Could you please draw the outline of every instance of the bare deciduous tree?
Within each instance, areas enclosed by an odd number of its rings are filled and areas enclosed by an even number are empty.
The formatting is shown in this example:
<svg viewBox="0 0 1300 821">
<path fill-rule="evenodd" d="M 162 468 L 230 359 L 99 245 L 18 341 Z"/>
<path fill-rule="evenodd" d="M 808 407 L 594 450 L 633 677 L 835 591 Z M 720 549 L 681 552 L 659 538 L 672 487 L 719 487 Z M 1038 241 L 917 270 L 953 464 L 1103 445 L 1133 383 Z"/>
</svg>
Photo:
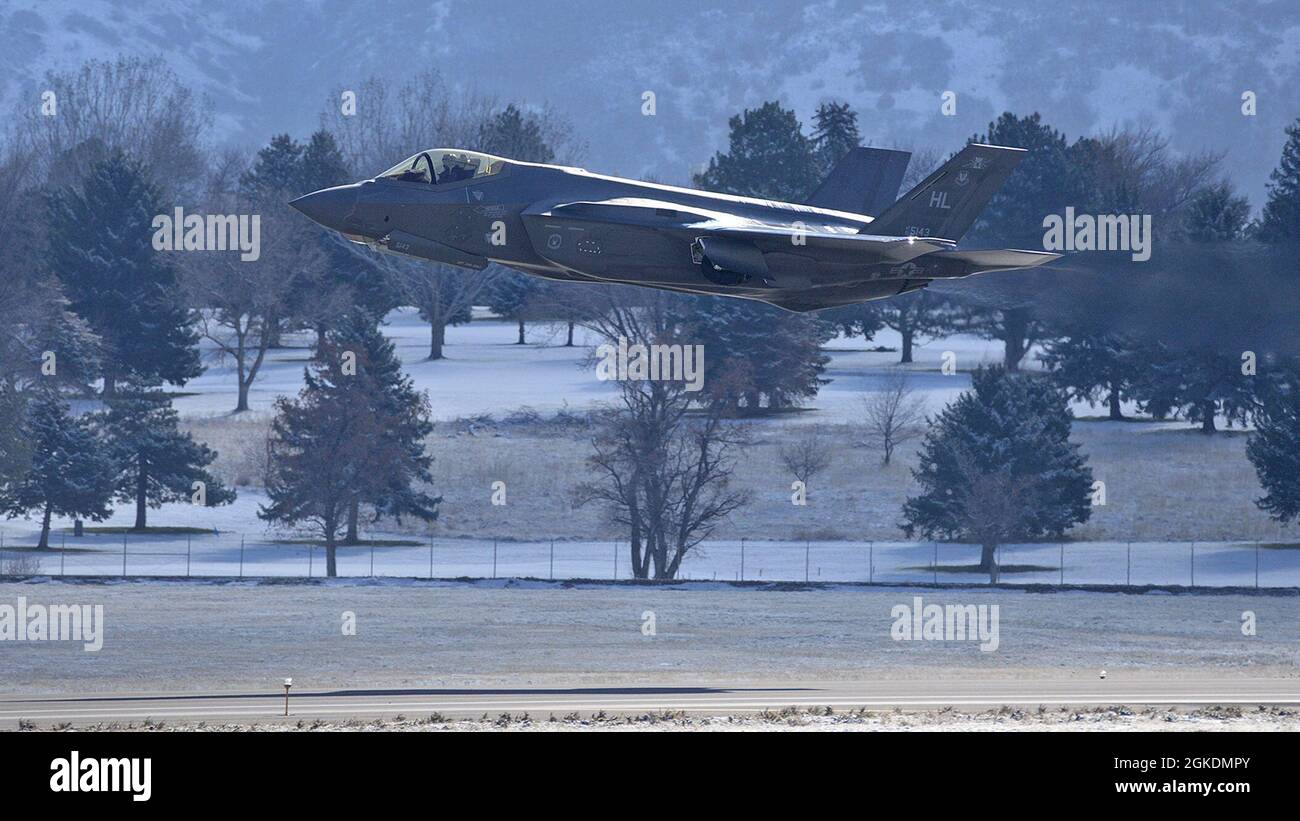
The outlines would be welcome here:
<svg viewBox="0 0 1300 821">
<path fill-rule="evenodd" d="M 575 498 L 576 503 L 604 502 L 614 523 L 628 527 L 633 574 L 638 578 L 672 579 L 676 577 L 682 562 L 698 544 L 708 538 L 725 517 L 748 502 L 748 494 L 728 487 L 734 471 L 733 453 L 745 440 L 744 429 L 726 422 L 715 411 L 690 419 L 684 412 L 689 400 L 679 391 L 658 382 L 624 382 L 619 404 L 596 416 L 597 433 L 593 440 L 594 451 L 589 463 L 599 477 L 578 487 Z"/>
<path fill-rule="evenodd" d="M 180 254 L 180 280 L 189 304 L 196 309 L 199 333 L 213 344 L 217 360 L 229 357 L 235 365 L 238 392 L 235 413 L 249 410 L 249 393 L 268 352 L 283 327 L 313 325 L 347 306 L 346 290 L 332 283 L 318 288 L 303 288 L 303 281 L 325 280 L 329 263 L 314 235 L 315 229 L 278 198 L 268 196 L 257 202 L 243 200 L 235 188 L 241 165 L 234 154 L 225 154 L 213 165 L 205 198 L 208 211 L 218 213 L 257 213 L 261 224 L 259 258 L 247 261 L 229 250 Z"/>
<path fill-rule="evenodd" d="M 782 465 L 807 489 L 813 477 L 827 468 L 830 464 L 832 455 L 830 442 L 820 427 L 812 426 L 800 432 L 797 436 L 781 445 L 778 454 Z"/>
<path fill-rule="evenodd" d="M 373 263 L 393 285 L 404 303 L 417 308 L 422 319 L 430 324 L 430 336 L 429 361 L 442 359 L 447 327 L 455 322 L 457 317 L 467 315 L 474 301 L 502 270 L 499 266 L 491 265 L 481 270 L 472 270 L 420 260 L 407 259 L 390 254 L 372 252 L 353 243 L 348 244 L 359 254 L 365 254 L 369 262 Z"/>
<path fill-rule="evenodd" d="M 879 445 L 882 451 L 884 465 L 889 465 L 894 453 L 899 446 L 919 436 L 923 431 L 926 408 L 924 400 L 916 395 L 910 385 L 907 371 L 895 367 L 884 377 L 880 389 L 863 398 L 863 428 L 867 436 Z"/>
<path fill-rule="evenodd" d="M 286 274 L 279 254 L 273 252 L 266 258 L 257 262 L 241 262 L 236 254 L 218 252 L 187 256 L 183 270 L 183 282 L 191 303 L 197 307 L 199 333 L 212 343 L 218 361 L 229 357 L 234 363 L 237 381 L 237 400 L 234 413 L 249 410 L 249 394 L 273 339 L 272 326 L 284 316 L 284 306 L 293 289 L 292 279 Z"/>
<path fill-rule="evenodd" d="M 209 103 L 195 97 L 161 58 L 121 57 L 114 61 L 89 60 L 76 71 L 46 73 L 42 87 L 53 92 L 57 116 L 44 116 L 38 107 L 24 104 L 18 115 L 17 133 L 21 144 L 32 153 L 33 170 L 38 180 L 56 185 L 78 184 L 95 162 L 117 149 L 146 164 L 159 188 L 167 195 L 196 194 L 202 186 L 206 164 L 202 146 L 204 134 L 212 119 Z"/>
<path fill-rule="evenodd" d="M 575 494 L 576 504 L 604 503 L 613 523 L 628 528 L 633 574 L 638 578 L 673 579 L 691 550 L 710 536 L 724 518 L 748 502 L 748 494 L 728 487 L 734 471 L 733 453 L 746 439 L 746 428 L 726 422 L 714 411 L 691 417 L 692 397 L 679 382 L 650 380 L 621 382 L 619 400 L 596 417 L 597 431 L 593 439 L 594 452 L 589 462 L 598 478 L 580 485 Z M 593 292 L 608 300 L 603 308 L 582 321 L 608 340 L 626 339 L 631 344 L 671 344 L 674 331 L 668 307 L 675 295 L 650 292 L 625 301 L 615 296 L 621 289 L 608 288 Z"/>
</svg>

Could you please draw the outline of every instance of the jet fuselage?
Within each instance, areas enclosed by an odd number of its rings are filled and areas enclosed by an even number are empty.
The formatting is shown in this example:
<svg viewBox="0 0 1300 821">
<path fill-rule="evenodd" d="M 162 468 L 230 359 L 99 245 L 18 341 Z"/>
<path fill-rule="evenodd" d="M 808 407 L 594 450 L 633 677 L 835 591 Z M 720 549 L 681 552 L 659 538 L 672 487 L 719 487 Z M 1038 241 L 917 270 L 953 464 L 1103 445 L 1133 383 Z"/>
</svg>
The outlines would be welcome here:
<svg viewBox="0 0 1300 821">
<path fill-rule="evenodd" d="M 321 224 L 376 249 L 471 268 L 497 263 L 539 276 L 568 281 L 611 282 L 760 299 L 799 311 L 890 295 L 922 286 L 932 278 L 970 274 L 963 261 L 925 255 L 953 247 L 953 240 L 923 236 L 873 236 L 871 217 L 827 208 L 707 192 L 589 173 L 583 169 L 520 162 L 451 149 L 423 152 L 373 179 L 315 192 L 292 202 L 294 206 Z"/>
</svg>

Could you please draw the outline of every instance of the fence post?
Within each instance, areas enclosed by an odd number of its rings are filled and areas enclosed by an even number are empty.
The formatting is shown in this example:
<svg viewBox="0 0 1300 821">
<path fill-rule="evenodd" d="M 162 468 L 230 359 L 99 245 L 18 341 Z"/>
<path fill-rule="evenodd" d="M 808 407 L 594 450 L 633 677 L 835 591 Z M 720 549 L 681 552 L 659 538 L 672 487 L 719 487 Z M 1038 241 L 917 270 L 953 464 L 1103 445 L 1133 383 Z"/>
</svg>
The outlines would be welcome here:
<svg viewBox="0 0 1300 821">
<path fill-rule="evenodd" d="M 191 572 L 191 562 L 192 536 L 187 533 L 187 556 L 186 575 L 187 579 L 190 578 Z"/>
<path fill-rule="evenodd" d="M 493 562 L 492 579 L 496 580 L 497 572 L 497 540 L 494 539 L 493 546 Z"/>
<path fill-rule="evenodd" d="M 810 541 L 806 540 L 805 561 L 805 582 L 809 582 L 809 571 L 810 549 Z"/>
<path fill-rule="evenodd" d="M 743 582 L 745 578 L 745 560 L 746 540 L 743 536 L 741 540 L 740 573 L 739 581 Z"/>
</svg>

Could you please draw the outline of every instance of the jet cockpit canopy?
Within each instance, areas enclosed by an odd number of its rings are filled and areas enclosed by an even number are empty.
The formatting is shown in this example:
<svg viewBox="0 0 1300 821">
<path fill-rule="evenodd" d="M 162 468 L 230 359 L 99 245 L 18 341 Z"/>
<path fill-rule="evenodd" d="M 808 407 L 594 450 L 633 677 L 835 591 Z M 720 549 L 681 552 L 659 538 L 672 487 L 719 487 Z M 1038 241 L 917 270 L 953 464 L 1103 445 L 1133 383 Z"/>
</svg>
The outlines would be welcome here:
<svg viewBox="0 0 1300 821">
<path fill-rule="evenodd" d="M 458 149 L 431 149 L 418 153 L 377 176 L 384 179 L 431 184 L 444 184 L 494 175 L 503 170 L 506 162 L 503 158 L 481 153 Z"/>
</svg>

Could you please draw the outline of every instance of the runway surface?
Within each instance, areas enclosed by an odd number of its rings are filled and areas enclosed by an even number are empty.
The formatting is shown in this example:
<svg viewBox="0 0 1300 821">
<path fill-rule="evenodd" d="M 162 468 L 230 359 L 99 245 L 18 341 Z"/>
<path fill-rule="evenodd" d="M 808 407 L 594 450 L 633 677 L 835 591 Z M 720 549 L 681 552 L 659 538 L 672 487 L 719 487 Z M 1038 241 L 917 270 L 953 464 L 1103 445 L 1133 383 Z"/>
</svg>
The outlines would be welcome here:
<svg viewBox="0 0 1300 821">
<path fill-rule="evenodd" d="M 853 681 L 729 685 L 622 687 L 290 691 L 289 720 L 369 718 L 402 714 L 409 718 L 438 713 L 448 717 L 472 717 L 527 713 L 534 717 L 597 713 L 618 714 L 677 711 L 703 715 L 753 712 L 784 707 L 885 710 L 922 710 L 946 707 L 980 709 L 1002 706 L 1046 707 L 1120 705 L 1137 706 L 1300 705 L 1300 679 L 1184 678 L 1169 680 L 1011 680 Z M 77 726 L 114 722 L 140 722 L 146 719 L 171 722 L 244 723 L 284 721 L 285 698 L 282 690 L 262 693 L 114 694 L 48 697 L 10 696 L 0 697 L 0 729 L 14 729 L 22 719 L 44 727 L 65 722 Z"/>
</svg>

